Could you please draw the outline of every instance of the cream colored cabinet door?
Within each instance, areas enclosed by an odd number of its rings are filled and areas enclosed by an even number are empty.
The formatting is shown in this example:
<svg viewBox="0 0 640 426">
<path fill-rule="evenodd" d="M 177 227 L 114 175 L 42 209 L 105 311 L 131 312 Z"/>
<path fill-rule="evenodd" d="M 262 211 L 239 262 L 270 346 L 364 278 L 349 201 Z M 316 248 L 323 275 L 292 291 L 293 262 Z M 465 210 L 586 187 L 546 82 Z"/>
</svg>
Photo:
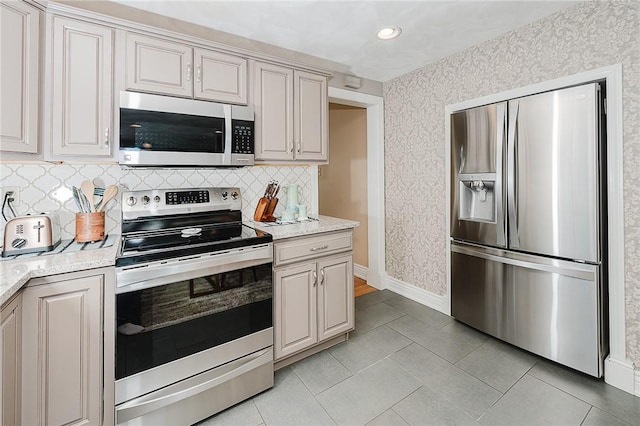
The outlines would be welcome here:
<svg viewBox="0 0 640 426">
<path fill-rule="evenodd" d="M 274 358 L 277 360 L 314 345 L 317 341 L 317 321 L 316 317 L 317 297 L 316 292 L 317 280 L 315 263 L 305 263 L 294 267 L 275 269 L 274 306 L 275 311 L 274 326 Z"/>
<path fill-rule="evenodd" d="M 40 12 L 35 8 L 21 1 L 1 1 L 0 6 L 0 53 L 1 57 L 0 88 L 0 150 L 16 152 L 36 153 L 38 148 L 38 133 L 39 77 L 39 42 Z"/>
<path fill-rule="evenodd" d="M 294 107 L 294 137 L 296 148 L 295 159 L 307 161 L 327 161 L 327 134 L 328 130 L 327 119 L 328 110 L 327 91 L 327 81 L 326 77 L 302 71 L 294 71 L 294 92 L 295 96 Z"/>
<path fill-rule="evenodd" d="M 53 16 L 53 46 L 52 57 L 53 65 L 51 111 L 51 154 L 56 155 L 106 157 L 111 155 L 113 88 L 113 30 L 107 27 L 63 17 Z"/>
<path fill-rule="evenodd" d="M 240 57 L 204 49 L 196 48 L 194 52 L 195 73 L 194 84 L 194 96 L 195 98 L 222 102 L 247 105 L 247 60 Z"/>
<path fill-rule="evenodd" d="M 23 293 L 22 422 L 26 425 L 98 425 L 102 423 L 103 376 L 102 371 L 103 337 L 103 316 L 102 301 L 105 275 L 100 274 L 33 286 L 25 288 Z M 114 409 L 106 405 L 105 410 Z"/>
<path fill-rule="evenodd" d="M 16 297 L 5 305 L 0 312 L 0 381 L 1 385 L 0 406 L 0 425 L 7 426 L 18 425 L 22 424 L 21 419 L 21 408 L 20 404 L 21 398 L 20 380 L 21 368 L 21 296 L 19 293 Z"/>
<path fill-rule="evenodd" d="M 126 33 L 126 87 L 130 90 L 188 97 L 193 97 L 193 49 L 189 46 L 135 33 Z"/>
<path fill-rule="evenodd" d="M 354 291 L 352 254 L 319 260 L 317 267 L 319 276 L 318 293 L 318 341 L 322 341 L 347 332 L 354 328 Z"/>
<path fill-rule="evenodd" d="M 255 160 L 294 160 L 293 121 L 293 69 L 270 64 L 256 62 L 254 72 L 255 138 Z"/>
</svg>

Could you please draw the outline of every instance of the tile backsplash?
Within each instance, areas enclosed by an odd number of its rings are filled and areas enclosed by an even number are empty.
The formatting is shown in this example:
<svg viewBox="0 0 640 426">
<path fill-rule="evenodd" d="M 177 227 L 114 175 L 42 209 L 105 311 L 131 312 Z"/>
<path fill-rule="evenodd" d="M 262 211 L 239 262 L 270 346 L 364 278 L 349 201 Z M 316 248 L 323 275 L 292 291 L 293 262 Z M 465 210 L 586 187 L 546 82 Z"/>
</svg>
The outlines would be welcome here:
<svg viewBox="0 0 640 426">
<path fill-rule="evenodd" d="M 79 187 L 81 182 L 86 179 L 93 181 L 96 186 L 103 187 L 112 184 L 118 185 L 120 192 L 130 190 L 144 190 L 158 188 L 184 188 L 228 186 L 241 188 L 243 202 L 242 207 L 243 221 L 251 221 L 257 201 L 261 197 L 268 182 L 273 178 L 283 184 L 297 184 L 299 188 L 299 203 L 311 207 L 313 195 L 317 190 L 313 179 L 315 168 L 311 166 L 259 166 L 231 169 L 123 169 L 119 165 L 87 164 L 13 163 L 0 163 L 0 187 L 15 186 L 20 188 L 20 203 L 14 206 L 17 214 L 39 213 L 44 211 L 58 212 L 60 218 L 61 234 L 62 239 L 74 238 L 75 230 L 75 215 L 77 208 L 73 199 L 71 186 Z M 120 233 L 121 199 L 120 194 L 107 206 L 106 233 Z M 286 201 L 286 188 L 283 188 L 278 197 L 281 201 L 276 209 L 278 215 Z M 3 219 L 0 228 L 2 236 L 5 223 Z M 4 213 L 9 215 L 8 207 Z"/>
</svg>

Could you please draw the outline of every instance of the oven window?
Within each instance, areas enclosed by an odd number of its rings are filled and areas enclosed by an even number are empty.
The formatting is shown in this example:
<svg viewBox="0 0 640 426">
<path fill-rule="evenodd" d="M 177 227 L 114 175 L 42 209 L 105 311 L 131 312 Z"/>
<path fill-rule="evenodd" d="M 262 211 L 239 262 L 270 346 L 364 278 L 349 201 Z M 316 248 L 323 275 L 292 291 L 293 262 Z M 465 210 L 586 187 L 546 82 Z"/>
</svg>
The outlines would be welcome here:
<svg viewBox="0 0 640 426">
<path fill-rule="evenodd" d="M 153 151 L 194 152 L 209 153 L 224 153 L 225 137 L 224 131 L 225 127 L 224 118 L 209 117 L 120 108 L 120 149 L 127 149 Z"/>
<path fill-rule="evenodd" d="M 116 379 L 120 379 L 268 328 L 272 326 L 272 263 L 193 279 L 117 295 Z"/>
</svg>

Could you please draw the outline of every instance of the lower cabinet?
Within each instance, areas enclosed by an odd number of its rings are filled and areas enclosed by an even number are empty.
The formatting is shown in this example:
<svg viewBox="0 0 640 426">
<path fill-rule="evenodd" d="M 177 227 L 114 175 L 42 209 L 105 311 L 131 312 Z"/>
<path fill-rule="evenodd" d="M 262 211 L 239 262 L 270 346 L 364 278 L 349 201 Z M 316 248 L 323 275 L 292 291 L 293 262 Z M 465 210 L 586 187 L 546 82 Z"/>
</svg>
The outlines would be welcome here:
<svg viewBox="0 0 640 426">
<path fill-rule="evenodd" d="M 0 425 L 7 426 L 24 424 L 21 421 L 20 395 L 21 351 L 21 294 L 18 294 L 4 306 L 0 311 L 0 381 L 1 385 L 0 404 Z"/>
<path fill-rule="evenodd" d="M 54 276 L 31 281 L 23 291 L 22 360 L 22 425 L 97 425 L 113 423 L 113 319 L 112 304 L 105 301 L 106 295 L 113 299 L 113 273 L 111 269 L 103 269 Z"/>
<path fill-rule="evenodd" d="M 341 254 L 324 256 L 320 254 L 315 258 L 283 266 L 276 265 L 274 272 L 274 309 L 275 313 L 274 324 L 274 357 L 277 361 L 306 350 L 341 335 L 345 335 L 354 328 L 354 294 L 352 250 Z M 327 246 L 315 235 L 314 240 L 321 247 Z M 276 243 L 276 252 L 283 247 L 278 247 L 290 242 Z M 299 245 L 303 239 L 296 239 L 293 244 Z"/>
</svg>

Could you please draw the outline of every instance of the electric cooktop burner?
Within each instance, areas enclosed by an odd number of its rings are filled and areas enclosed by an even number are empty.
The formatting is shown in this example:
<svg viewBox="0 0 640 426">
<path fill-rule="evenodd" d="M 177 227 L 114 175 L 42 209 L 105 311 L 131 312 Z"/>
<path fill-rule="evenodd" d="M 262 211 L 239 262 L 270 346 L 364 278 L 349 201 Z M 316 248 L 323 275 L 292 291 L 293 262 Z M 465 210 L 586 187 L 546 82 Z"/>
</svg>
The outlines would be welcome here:
<svg viewBox="0 0 640 426">
<path fill-rule="evenodd" d="M 116 266 L 122 266 L 220 251 L 271 242 L 271 235 L 242 224 L 241 217 L 241 196 L 238 188 L 199 188 L 191 189 L 134 191 L 122 193 L 122 242 L 119 256 L 116 260 Z"/>
</svg>

